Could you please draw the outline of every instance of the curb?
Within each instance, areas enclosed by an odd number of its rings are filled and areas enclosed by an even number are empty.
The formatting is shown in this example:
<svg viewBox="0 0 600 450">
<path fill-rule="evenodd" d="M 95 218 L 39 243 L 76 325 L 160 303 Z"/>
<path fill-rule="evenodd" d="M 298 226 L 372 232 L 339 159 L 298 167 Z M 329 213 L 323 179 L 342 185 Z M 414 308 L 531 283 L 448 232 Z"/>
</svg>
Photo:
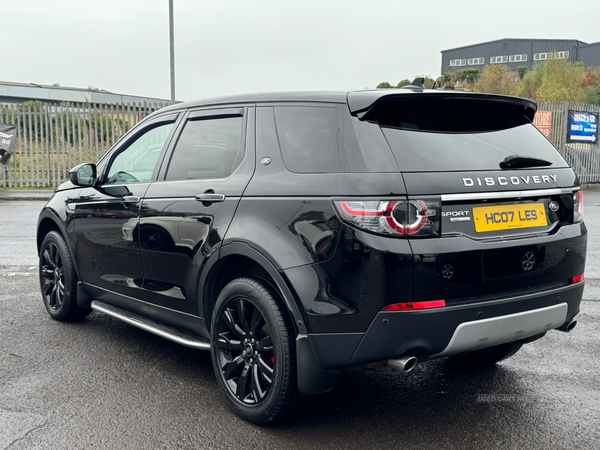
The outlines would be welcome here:
<svg viewBox="0 0 600 450">
<path fill-rule="evenodd" d="M 47 201 L 54 195 L 54 191 L 42 191 L 30 190 L 32 191 L 24 190 L 4 190 L 0 189 L 0 201 Z"/>
</svg>

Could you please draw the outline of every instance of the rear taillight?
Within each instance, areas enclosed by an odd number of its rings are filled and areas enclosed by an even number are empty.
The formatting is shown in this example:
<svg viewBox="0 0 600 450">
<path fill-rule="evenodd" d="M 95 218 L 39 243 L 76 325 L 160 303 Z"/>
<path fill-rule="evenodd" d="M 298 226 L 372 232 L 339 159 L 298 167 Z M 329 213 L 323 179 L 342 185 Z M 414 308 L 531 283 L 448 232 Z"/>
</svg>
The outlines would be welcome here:
<svg viewBox="0 0 600 450">
<path fill-rule="evenodd" d="M 440 202 L 436 200 L 351 200 L 333 201 L 341 220 L 370 232 L 394 236 L 415 237 L 424 237 L 439 236 L 440 230 Z"/>
<path fill-rule="evenodd" d="M 574 207 L 573 222 L 576 223 L 583 221 L 583 211 L 584 207 L 583 200 L 583 192 L 580 190 L 573 194 Z"/>
<path fill-rule="evenodd" d="M 434 300 L 436 301 L 414 302 L 392 304 L 382 308 L 382 311 L 408 311 L 428 309 L 444 307 L 446 306 L 445 300 Z"/>
<path fill-rule="evenodd" d="M 578 276 L 572 278 L 571 281 L 574 284 L 576 284 L 584 281 L 584 274 L 582 274 Z"/>
</svg>

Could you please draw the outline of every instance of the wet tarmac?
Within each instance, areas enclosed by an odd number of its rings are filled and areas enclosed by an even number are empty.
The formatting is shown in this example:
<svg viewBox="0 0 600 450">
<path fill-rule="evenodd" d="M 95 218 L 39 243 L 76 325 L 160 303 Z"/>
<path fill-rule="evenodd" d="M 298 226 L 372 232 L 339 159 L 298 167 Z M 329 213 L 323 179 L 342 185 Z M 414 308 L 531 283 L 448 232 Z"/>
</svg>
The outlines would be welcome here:
<svg viewBox="0 0 600 450">
<path fill-rule="evenodd" d="M 590 233 L 585 293 L 576 329 L 569 334 L 551 330 L 546 337 L 523 347 L 516 355 L 491 369 L 472 372 L 458 371 L 444 359 L 421 364 L 409 374 L 371 375 L 360 369 L 346 369 L 334 391 L 315 397 L 310 408 L 292 422 L 270 427 L 258 427 L 245 422 L 230 412 L 218 392 L 208 352 L 188 349 L 95 312 L 83 322 L 67 324 L 51 320 L 41 302 L 36 274 L 35 231 L 37 215 L 44 202 L 0 202 L 0 423 L 0 449 L 196 449 L 306 449 L 325 448 L 362 449 L 369 448 L 462 449 L 488 448 L 519 449 L 600 448 L 600 191 L 585 192 L 585 219 Z"/>
</svg>

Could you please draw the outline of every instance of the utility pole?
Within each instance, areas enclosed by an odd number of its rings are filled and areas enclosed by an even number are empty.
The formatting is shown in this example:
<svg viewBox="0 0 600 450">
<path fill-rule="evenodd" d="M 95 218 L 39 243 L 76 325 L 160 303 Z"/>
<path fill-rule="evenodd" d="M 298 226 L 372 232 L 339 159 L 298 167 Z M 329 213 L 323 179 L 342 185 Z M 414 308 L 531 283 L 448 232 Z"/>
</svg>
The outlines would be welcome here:
<svg viewBox="0 0 600 450">
<path fill-rule="evenodd" d="M 173 10 L 173 0 L 169 0 L 169 21 L 170 43 L 170 72 L 171 94 L 171 100 L 174 104 L 175 100 L 175 79 L 174 56 L 174 33 Z"/>
</svg>

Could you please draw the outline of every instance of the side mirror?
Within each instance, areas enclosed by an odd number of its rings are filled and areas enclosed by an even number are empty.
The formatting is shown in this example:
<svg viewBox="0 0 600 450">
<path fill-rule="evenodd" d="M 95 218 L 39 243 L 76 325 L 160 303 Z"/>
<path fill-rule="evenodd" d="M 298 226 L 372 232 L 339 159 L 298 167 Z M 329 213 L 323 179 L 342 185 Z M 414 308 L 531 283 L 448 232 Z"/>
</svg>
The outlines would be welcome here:
<svg viewBox="0 0 600 450">
<path fill-rule="evenodd" d="M 85 187 L 89 187 L 94 185 L 96 181 L 96 165 L 91 163 L 83 163 L 76 166 L 69 171 L 69 178 L 72 183 L 77 186 Z"/>
</svg>

